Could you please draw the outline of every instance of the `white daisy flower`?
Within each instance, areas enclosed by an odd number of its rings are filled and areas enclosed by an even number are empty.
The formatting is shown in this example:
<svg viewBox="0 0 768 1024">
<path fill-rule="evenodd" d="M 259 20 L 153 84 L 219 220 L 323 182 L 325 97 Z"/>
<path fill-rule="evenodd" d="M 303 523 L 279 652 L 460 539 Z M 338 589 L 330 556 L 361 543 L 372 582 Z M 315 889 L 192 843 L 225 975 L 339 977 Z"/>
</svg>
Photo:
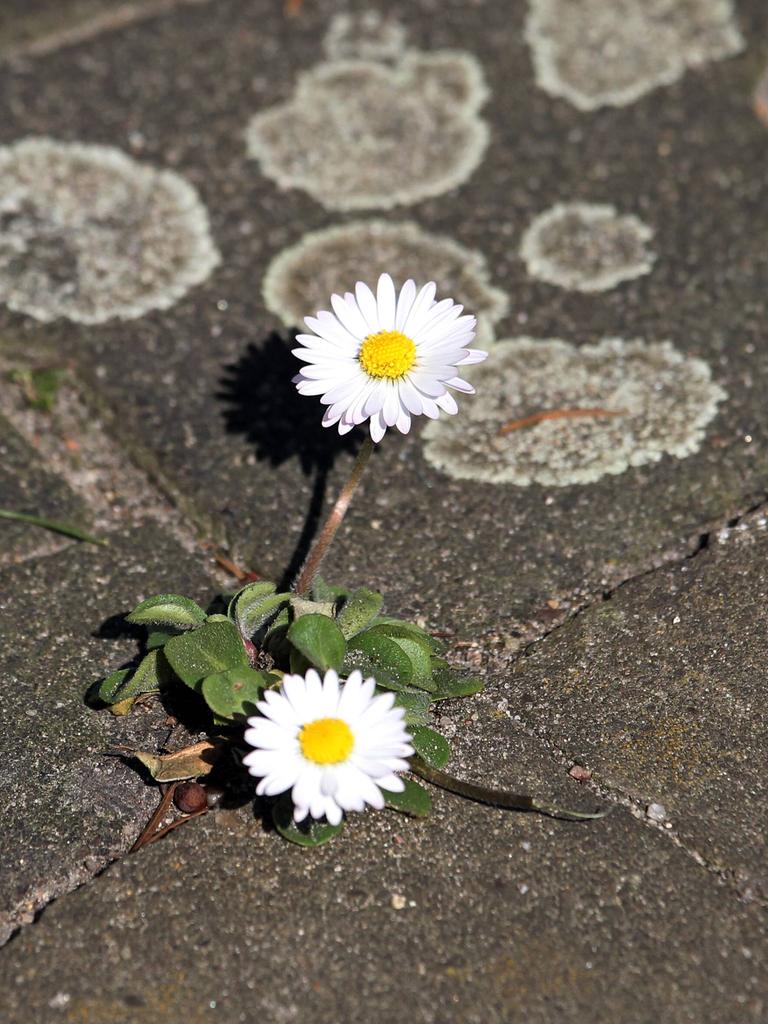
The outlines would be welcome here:
<svg viewBox="0 0 768 1024">
<path fill-rule="evenodd" d="M 414 414 L 436 419 L 441 411 L 453 415 L 459 410 L 450 389 L 472 395 L 474 388 L 458 375 L 457 367 L 483 361 L 488 353 L 469 347 L 475 335 L 476 317 L 462 314 L 463 307 L 448 299 L 435 301 L 436 285 L 431 281 L 418 291 L 413 280 L 407 280 L 397 295 L 392 278 L 386 273 L 379 277 L 376 296 L 364 282 L 357 282 L 354 292 L 330 297 L 334 313 L 322 311 L 304 321 L 313 333 L 296 336 L 301 346 L 292 352 L 306 364 L 294 379 L 300 394 L 317 396 L 328 407 L 322 421 L 324 426 L 338 425 L 339 434 L 347 433 L 356 425 L 370 419 L 370 434 L 375 443 L 381 440 L 388 426 L 407 434 Z"/>
<path fill-rule="evenodd" d="M 257 706 L 263 717 L 249 718 L 244 740 L 255 748 L 242 759 L 252 775 L 261 777 L 256 793 L 269 796 L 291 790 L 295 820 L 326 817 L 330 824 L 339 824 L 344 811 L 362 811 L 367 803 L 380 810 L 386 801 L 382 791 L 403 792 L 404 784 L 396 772 L 408 770 L 407 758 L 414 753 L 404 722 L 404 709 L 393 706 L 395 695 L 389 692 L 374 697 L 375 679 L 363 679 L 360 671 L 353 671 L 343 686 L 334 670 L 327 671 L 323 680 L 313 668 L 305 675 L 284 675 L 280 690 L 267 690 Z"/>
</svg>

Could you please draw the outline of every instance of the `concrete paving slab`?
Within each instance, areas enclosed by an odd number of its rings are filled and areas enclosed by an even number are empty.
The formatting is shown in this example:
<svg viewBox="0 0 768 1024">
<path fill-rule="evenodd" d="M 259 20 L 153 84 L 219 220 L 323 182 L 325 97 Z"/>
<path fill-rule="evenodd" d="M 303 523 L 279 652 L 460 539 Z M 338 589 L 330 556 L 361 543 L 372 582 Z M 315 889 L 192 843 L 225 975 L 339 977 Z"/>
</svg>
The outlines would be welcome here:
<svg viewBox="0 0 768 1024">
<path fill-rule="evenodd" d="M 298 850 L 262 829 L 249 810 L 222 812 L 186 825 L 158 844 L 121 861 L 81 890 L 59 900 L 0 953 L 0 1001 L 13 1021 L 161 1024 L 183 1018 L 192 1022 L 300 1021 L 396 1023 L 406 1017 L 417 1024 L 579 1024 L 586 1020 L 607 1024 L 759 1022 L 767 1012 L 768 988 L 760 964 L 767 938 L 757 907 L 743 906 L 727 888 L 662 835 L 622 811 L 588 826 L 500 812 L 438 794 L 435 816 L 419 824 L 385 812 L 354 817 L 339 840 L 317 851 Z M 531 787 L 543 796 L 588 806 L 591 802 L 511 721 L 497 716 L 501 732 L 488 743 L 485 712 L 464 730 L 456 767 L 510 785 Z"/>
<path fill-rule="evenodd" d="M 459 48 L 480 75 L 488 97 L 477 115 L 489 126 L 490 142 L 481 163 L 461 187 L 409 207 L 370 213 L 450 237 L 485 257 L 491 283 L 510 297 L 510 313 L 495 326 L 497 339 L 524 335 L 589 346 L 606 337 L 671 343 L 682 356 L 707 363 L 714 383 L 728 393 L 692 455 L 663 458 L 587 484 L 522 486 L 455 480 L 426 463 L 419 435 L 387 438 L 327 571 L 328 576 L 381 585 L 394 608 L 428 610 L 436 625 L 499 633 L 510 645 L 551 599 L 565 611 L 627 576 L 693 549 L 705 523 L 725 520 L 765 495 L 766 445 L 765 246 L 768 194 L 764 168 L 765 130 L 749 106 L 754 83 L 764 64 L 768 15 L 760 0 L 742 0 L 736 17 L 747 46 L 741 54 L 708 64 L 626 106 L 585 113 L 537 87 L 524 30 L 525 5 L 443 3 L 437 19 L 430 3 L 388 3 L 387 16 L 404 25 L 408 48 L 432 54 Z M 224 536 L 238 556 L 273 576 L 286 571 L 322 496 L 338 487 L 351 458 L 327 436 L 307 440 L 320 407 L 290 394 L 290 337 L 265 304 L 260 285 L 271 261 L 309 231 L 338 224 L 341 218 L 298 188 L 280 189 L 247 154 L 243 134 L 250 117 L 293 97 L 298 72 L 328 60 L 319 44 L 338 10 L 330 1 L 303 4 L 298 17 L 286 18 L 280 3 L 221 0 L 215 16 L 203 5 L 107 34 L 1 74 L 9 111 L 0 131 L 3 143 L 34 133 L 114 145 L 138 160 L 180 173 L 199 191 L 223 262 L 211 277 L 167 311 L 89 329 L 61 322 L 47 327 L 3 312 L 1 322 L 35 343 L 78 355 L 81 373 L 113 420 L 113 431 L 190 507 L 209 535 Z M 655 258 L 651 272 L 602 293 L 573 292 L 529 277 L 519 248 L 527 227 L 556 202 L 604 203 L 649 225 Z M 544 461 L 559 441 L 542 423 L 530 439 Z M 574 451 L 584 422 L 562 421 Z M 517 408 L 509 402 L 509 417 L 548 410 Z M 584 443 L 606 443 L 589 429 Z M 547 404 L 564 402 L 556 388 Z"/>
<path fill-rule="evenodd" d="M 48 470 L 39 455 L 11 426 L 5 418 L 0 417 L 0 507 L 65 522 L 87 529 L 91 519 L 82 502 L 63 481 Z M 53 550 L 69 543 L 62 537 L 42 529 L 3 519 L 0 523 L 0 565 L 19 560 L 38 552 Z"/>
<path fill-rule="evenodd" d="M 734 878 L 746 898 L 767 900 L 768 882 L 764 813 L 768 794 L 764 770 L 768 748 L 768 718 L 765 711 L 763 668 L 765 657 L 768 530 L 762 513 L 712 538 L 711 546 L 694 558 L 626 584 L 610 597 L 559 629 L 518 662 L 503 687 L 511 714 L 519 715 L 526 727 L 594 773 L 595 778 L 629 795 L 639 805 L 658 805 L 647 812 L 711 866 Z"/>
<path fill-rule="evenodd" d="M 212 586 L 197 560 L 183 551 L 153 524 L 112 538 L 108 549 L 76 544 L 57 554 L 7 569 L 0 575 L 0 672 L 3 682 L 0 704 L 3 716 L 0 767 L 3 826 L 0 837 L 0 942 L 54 896 L 83 882 L 129 846 L 156 803 L 157 793 L 119 759 L 105 756 L 105 751 L 118 745 L 155 748 L 169 733 L 162 707 L 140 708 L 127 719 L 89 709 L 82 700 L 89 684 L 132 658 L 139 649 L 135 638 L 115 636 L 115 617 L 125 613 L 146 595 L 178 587 L 202 599 L 211 596 Z"/>
</svg>

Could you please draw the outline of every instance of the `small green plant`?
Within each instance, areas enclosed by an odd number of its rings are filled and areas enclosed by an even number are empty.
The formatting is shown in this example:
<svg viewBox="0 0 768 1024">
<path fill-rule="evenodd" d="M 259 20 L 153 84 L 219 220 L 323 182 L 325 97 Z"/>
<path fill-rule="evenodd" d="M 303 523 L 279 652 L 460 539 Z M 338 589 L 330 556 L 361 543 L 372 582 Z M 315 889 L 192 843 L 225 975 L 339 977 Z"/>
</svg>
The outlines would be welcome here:
<svg viewBox="0 0 768 1024">
<path fill-rule="evenodd" d="M 68 378 L 68 372 L 65 368 L 57 367 L 43 367 L 39 368 L 18 368 L 10 371 L 8 375 L 10 381 L 18 385 L 23 391 L 27 404 L 35 410 L 47 413 L 52 412 L 59 390 Z"/>
<path fill-rule="evenodd" d="M 351 590 L 330 586 L 317 574 L 377 443 L 390 426 L 407 433 L 413 415 L 457 411 L 449 389 L 472 392 L 471 386 L 456 375 L 459 364 L 479 362 L 486 354 L 469 348 L 475 323 L 448 300 L 436 304 L 432 283 L 418 291 L 407 281 L 398 298 L 389 275 L 381 275 L 376 296 L 359 282 L 354 296 L 332 297 L 338 319 L 327 312 L 306 320 L 315 335 L 299 335 L 296 355 L 308 364 L 295 379 L 299 393 L 320 396 L 327 408 L 323 423 L 344 433 L 368 419 L 370 431 L 359 450 L 352 470 L 292 590 L 280 592 L 271 581 L 252 581 L 209 612 L 182 595 L 164 594 L 147 598 L 128 615 L 128 623 L 145 628 L 144 653 L 136 668 L 120 668 L 98 684 L 93 695 L 116 714 L 126 714 L 143 696 L 187 688 L 206 704 L 217 740 L 166 756 L 136 754 L 157 781 L 200 777 L 210 770 L 223 741 L 258 781 L 257 793 L 270 801 L 274 825 L 285 838 L 304 846 L 320 845 L 339 833 L 345 814 L 371 804 L 423 818 L 431 809 L 430 793 L 402 771 L 477 801 L 574 820 L 600 817 L 600 813 L 570 812 L 540 804 L 531 797 L 493 790 L 454 778 L 444 771 L 452 753 L 447 739 L 436 730 L 431 710 L 437 702 L 470 697 L 482 689 L 481 681 L 452 669 L 438 640 L 416 624 L 383 614 L 383 595 L 369 588 Z"/>
</svg>

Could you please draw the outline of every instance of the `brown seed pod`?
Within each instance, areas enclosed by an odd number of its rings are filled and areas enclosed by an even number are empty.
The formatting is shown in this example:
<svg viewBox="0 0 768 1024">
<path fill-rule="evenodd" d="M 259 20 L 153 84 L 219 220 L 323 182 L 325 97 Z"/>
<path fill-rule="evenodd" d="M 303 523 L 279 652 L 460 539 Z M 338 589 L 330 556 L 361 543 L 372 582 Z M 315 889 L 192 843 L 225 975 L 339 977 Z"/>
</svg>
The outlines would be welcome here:
<svg viewBox="0 0 768 1024">
<path fill-rule="evenodd" d="M 174 802 L 177 808 L 182 812 L 186 814 L 192 814 L 200 811 L 207 807 L 207 796 L 205 787 L 199 783 L 192 781 L 186 781 L 177 786 L 174 795 Z"/>
</svg>

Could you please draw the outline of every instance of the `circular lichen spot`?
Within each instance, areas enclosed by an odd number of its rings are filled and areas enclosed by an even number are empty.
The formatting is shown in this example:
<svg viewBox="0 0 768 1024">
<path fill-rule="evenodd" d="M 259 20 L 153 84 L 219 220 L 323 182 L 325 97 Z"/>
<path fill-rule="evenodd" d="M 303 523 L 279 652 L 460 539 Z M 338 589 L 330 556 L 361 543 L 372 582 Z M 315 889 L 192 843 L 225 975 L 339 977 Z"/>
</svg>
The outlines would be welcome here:
<svg viewBox="0 0 768 1024">
<path fill-rule="evenodd" d="M 245 132 L 248 154 L 260 162 L 264 174 L 284 188 L 301 188 L 329 209 L 340 210 L 387 208 L 441 194 L 463 183 L 477 168 L 488 142 L 488 126 L 478 113 L 487 95 L 479 63 L 468 54 L 442 50 L 429 55 L 407 50 L 395 67 L 361 59 L 323 63 L 300 76 L 292 99 L 253 116 Z"/>
<path fill-rule="evenodd" d="M 85 324 L 98 324 L 113 318 L 134 319 L 150 310 L 168 308 L 195 285 L 206 279 L 220 259 L 210 235 L 207 213 L 195 190 L 177 174 L 137 163 L 116 148 L 94 145 L 61 143 L 47 138 L 30 138 L 0 149 L 0 300 L 13 310 L 46 322 L 62 317 Z"/>
<path fill-rule="evenodd" d="M 427 460 L 452 477 L 526 486 L 537 483 L 548 487 L 592 483 L 601 477 L 660 460 L 665 453 L 682 459 L 696 451 L 726 392 L 712 380 L 709 366 L 702 360 L 684 355 L 668 342 L 651 343 L 610 338 L 579 348 L 558 339 L 539 340 L 526 337 L 502 341 L 492 347 L 488 360 L 468 373 L 478 394 L 463 407 L 461 416 L 428 423 L 423 435 Z"/>
<path fill-rule="evenodd" d="M 655 256 L 646 245 L 654 235 L 650 228 L 633 215 L 620 215 L 612 205 L 576 203 L 557 204 L 537 217 L 523 236 L 520 251 L 531 276 L 560 287 L 586 292 L 605 291 L 623 281 L 646 274 L 651 270 Z"/>
<path fill-rule="evenodd" d="M 330 60 L 358 59 L 376 61 L 396 61 L 401 57 L 405 49 L 407 36 L 405 27 L 390 16 L 382 16 L 378 11 L 369 10 L 358 12 L 340 12 L 332 18 L 324 40 L 324 50 Z"/>
<path fill-rule="evenodd" d="M 532 51 L 537 81 L 540 87 L 551 94 L 565 99 L 586 112 L 606 105 L 622 106 L 633 102 L 656 87 L 670 84 L 683 76 L 686 70 L 729 57 L 741 51 L 745 44 L 737 25 L 731 0 L 556 0 L 530 0 L 526 36 Z"/>
<path fill-rule="evenodd" d="M 485 260 L 481 254 L 445 237 L 426 232 L 413 222 L 390 222 L 372 220 L 355 222 L 306 234 L 298 243 L 279 254 L 268 267 L 263 284 L 265 304 L 288 326 L 301 325 L 305 316 L 327 306 L 329 295 L 340 290 L 351 290 L 359 279 L 374 283 L 385 270 L 401 285 L 408 277 L 425 284 L 428 279 L 436 281 L 441 296 L 450 296 L 478 318 L 477 341 L 481 344 L 492 341 L 495 323 L 507 312 L 508 296 L 490 283 Z"/>
</svg>

